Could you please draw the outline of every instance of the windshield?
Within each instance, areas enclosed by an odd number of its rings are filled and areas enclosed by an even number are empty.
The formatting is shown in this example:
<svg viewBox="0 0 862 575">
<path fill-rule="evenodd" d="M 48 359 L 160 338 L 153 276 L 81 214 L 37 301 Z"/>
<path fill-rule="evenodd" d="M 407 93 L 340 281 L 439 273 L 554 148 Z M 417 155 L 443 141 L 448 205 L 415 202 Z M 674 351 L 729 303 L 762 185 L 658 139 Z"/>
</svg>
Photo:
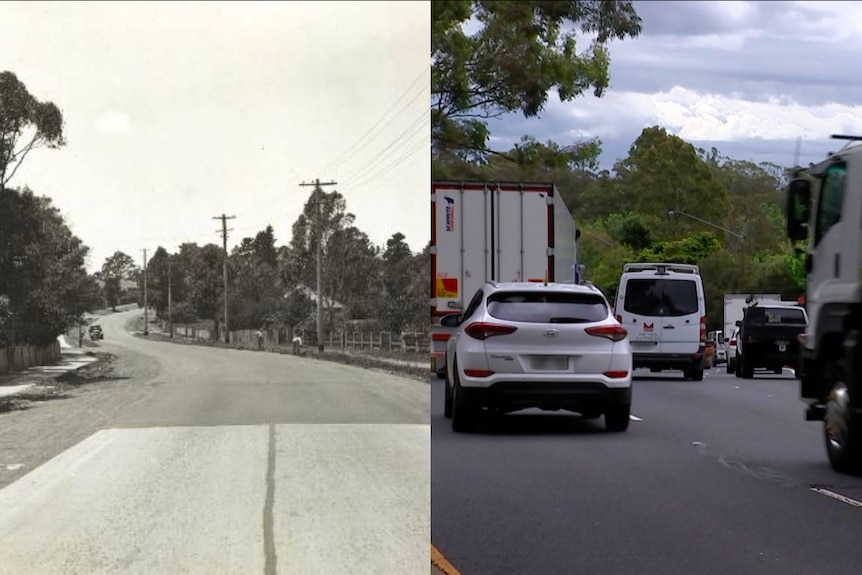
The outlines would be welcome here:
<svg viewBox="0 0 862 575">
<path fill-rule="evenodd" d="M 699 308 L 696 281 L 689 279 L 669 279 L 651 278 L 649 279 L 632 279 L 627 282 L 624 303 L 624 310 L 630 313 L 646 316 L 678 317 L 697 313 Z"/>
<path fill-rule="evenodd" d="M 773 324 L 800 325 L 806 325 L 806 319 L 802 309 L 784 308 L 767 308 L 755 307 L 749 309 L 747 313 L 751 323 L 756 325 Z"/>
</svg>

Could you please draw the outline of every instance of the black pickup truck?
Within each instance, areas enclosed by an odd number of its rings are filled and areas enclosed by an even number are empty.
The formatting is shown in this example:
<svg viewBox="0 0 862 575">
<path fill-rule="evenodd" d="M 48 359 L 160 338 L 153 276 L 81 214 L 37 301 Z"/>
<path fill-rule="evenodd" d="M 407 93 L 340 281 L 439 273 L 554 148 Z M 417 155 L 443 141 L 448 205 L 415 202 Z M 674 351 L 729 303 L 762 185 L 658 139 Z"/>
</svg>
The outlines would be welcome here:
<svg viewBox="0 0 862 575">
<path fill-rule="evenodd" d="M 764 368 L 780 375 L 784 366 L 797 366 L 799 354 L 799 343 L 798 336 L 806 331 L 807 315 L 804 308 L 794 305 L 755 305 L 746 308 L 743 319 L 735 324 L 740 328 L 737 338 L 737 350 L 735 376 L 745 378 L 753 378 L 755 368 Z"/>
</svg>

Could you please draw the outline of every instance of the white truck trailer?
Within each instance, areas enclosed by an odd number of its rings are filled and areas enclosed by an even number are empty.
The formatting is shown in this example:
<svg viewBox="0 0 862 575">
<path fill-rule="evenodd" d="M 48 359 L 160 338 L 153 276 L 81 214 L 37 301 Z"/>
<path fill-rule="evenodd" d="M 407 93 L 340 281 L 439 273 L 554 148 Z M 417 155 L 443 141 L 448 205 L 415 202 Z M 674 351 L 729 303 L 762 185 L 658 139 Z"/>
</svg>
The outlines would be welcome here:
<svg viewBox="0 0 862 575">
<path fill-rule="evenodd" d="M 570 211 L 553 184 L 535 183 L 434 181 L 431 187 L 431 371 L 440 375 L 444 372 L 446 342 L 455 330 L 440 325 L 441 316 L 460 313 L 478 289 L 487 281 L 506 282 L 515 281 L 579 283 L 577 240 L 580 235 Z"/>
<path fill-rule="evenodd" d="M 782 303 L 780 294 L 724 294 L 724 316 L 723 331 L 725 340 L 729 340 L 736 329 L 736 321 L 742 321 L 745 308 L 752 303 L 756 302 L 765 304 L 770 303 Z"/>
</svg>

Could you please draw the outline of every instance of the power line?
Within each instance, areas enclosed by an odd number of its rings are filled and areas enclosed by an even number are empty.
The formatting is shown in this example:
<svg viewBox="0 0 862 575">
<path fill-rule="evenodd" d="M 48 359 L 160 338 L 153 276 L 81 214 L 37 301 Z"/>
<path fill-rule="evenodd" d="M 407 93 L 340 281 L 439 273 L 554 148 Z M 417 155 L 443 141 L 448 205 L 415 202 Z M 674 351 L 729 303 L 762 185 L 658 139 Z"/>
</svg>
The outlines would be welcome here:
<svg viewBox="0 0 862 575">
<path fill-rule="evenodd" d="M 406 128 L 388 145 L 377 153 L 371 160 L 358 168 L 348 172 L 342 178 L 346 179 L 355 178 L 368 171 L 374 167 L 375 163 L 381 160 L 390 149 L 411 134 L 416 134 L 420 126 L 427 127 L 431 111 L 427 110 L 419 118 Z M 427 138 L 428 130 L 422 131 L 423 137 Z"/>
<path fill-rule="evenodd" d="M 428 64 L 410 84 L 396 101 L 372 127 L 368 130 L 350 147 L 323 168 L 324 172 L 329 170 L 336 164 L 347 158 L 352 151 L 363 142 L 366 137 L 378 127 L 410 92 L 420 79 L 427 74 L 432 64 Z M 421 91 L 410 100 L 410 103 L 423 93 Z M 399 115 L 397 113 L 390 121 Z M 401 110 L 406 109 L 404 106 Z"/>
<path fill-rule="evenodd" d="M 368 183 L 377 179 L 390 172 L 418 152 L 429 147 L 426 138 L 420 141 L 417 141 L 415 145 L 407 150 L 404 154 L 394 159 L 387 166 L 383 167 L 375 173 L 366 176 L 359 179 L 353 183 L 353 188 L 360 188 Z"/>
</svg>

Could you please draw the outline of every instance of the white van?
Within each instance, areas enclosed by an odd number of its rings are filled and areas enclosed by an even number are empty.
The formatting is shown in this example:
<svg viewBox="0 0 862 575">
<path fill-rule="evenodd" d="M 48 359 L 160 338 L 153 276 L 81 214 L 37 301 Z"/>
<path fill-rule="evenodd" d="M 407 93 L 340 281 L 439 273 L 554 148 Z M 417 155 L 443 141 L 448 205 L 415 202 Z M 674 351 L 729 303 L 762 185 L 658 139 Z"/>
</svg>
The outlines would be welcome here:
<svg viewBox="0 0 862 575">
<path fill-rule="evenodd" d="M 668 370 L 682 370 L 685 378 L 697 381 L 702 380 L 707 359 L 705 354 L 706 334 L 706 315 L 703 285 L 698 266 L 694 265 L 667 263 L 625 263 L 617 292 L 615 310 L 616 318 L 628 331 L 633 350 L 633 368 L 649 368 L 653 372 Z"/>
</svg>

